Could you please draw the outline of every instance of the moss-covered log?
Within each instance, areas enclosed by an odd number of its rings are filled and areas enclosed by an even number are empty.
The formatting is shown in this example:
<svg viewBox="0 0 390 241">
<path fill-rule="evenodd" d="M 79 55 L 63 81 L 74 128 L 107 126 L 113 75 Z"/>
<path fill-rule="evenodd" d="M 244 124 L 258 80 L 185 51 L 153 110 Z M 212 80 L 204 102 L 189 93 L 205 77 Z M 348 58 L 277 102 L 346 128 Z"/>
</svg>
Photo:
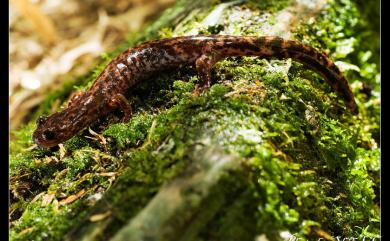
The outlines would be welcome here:
<svg viewBox="0 0 390 241">
<path fill-rule="evenodd" d="M 333 240 L 337 237 L 379 238 L 379 120 L 380 106 L 378 21 L 371 21 L 365 9 L 378 10 L 379 1 L 365 2 L 366 7 L 357 6 L 353 0 L 306 0 L 219 1 L 183 0 L 167 11 L 143 33 L 131 34 L 127 42 L 102 58 L 101 63 L 89 74 L 65 83 L 61 90 L 50 93 L 33 115 L 29 123 L 11 134 L 10 169 L 11 204 L 10 208 L 11 240 L 122 240 L 143 237 L 155 240 L 250 240 L 258 239 L 279 240 L 293 235 L 297 238 Z M 213 70 L 213 86 L 202 96 L 191 95 L 198 78 L 193 65 L 160 73 L 131 90 L 127 96 L 136 112 L 128 123 L 118 123 L 121 113 L 113 113 L 58 147 L 50 150 L 39 148 L 33 145 L 31 138 L 37 116 L 52 113 L 59 99 L 65 107 L 73 90 L 87 88 L 112 57 L 127 48 L 149 39 L 186 35 L 191 34 L 276 35 L 301 41 L 328 53 L 345 74 L 356 97 L 360 112 L 359 116 L 353 116 L 322 78 L 302 65 L 290 60 L 263 59 L 254 57 L 229 58 L 219 62 Z"/>
</svg>

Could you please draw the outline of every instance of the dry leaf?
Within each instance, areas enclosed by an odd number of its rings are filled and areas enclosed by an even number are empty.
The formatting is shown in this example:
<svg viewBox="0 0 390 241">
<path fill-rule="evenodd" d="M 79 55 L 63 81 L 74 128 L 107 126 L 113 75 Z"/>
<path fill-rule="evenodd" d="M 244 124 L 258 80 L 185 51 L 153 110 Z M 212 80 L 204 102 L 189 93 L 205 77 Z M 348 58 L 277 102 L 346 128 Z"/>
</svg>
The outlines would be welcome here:
<svg viewBox="0 0 390 241">
<path fill-rule="evenodd" d="M 98 173 L 99 176 L 106 176 L 110 177 L 118 175 L 117 174 L 117 172 L 108 172 L 104 173 Z"/>
<path fill-rule="evenodd" d="M 53 193 L 48 194 L 44 195 L 44 196 L 42 200 L 42 206 L 46 206 L 50 204 L 53 200 L 55 196 L 55 194 Z"/>
<path fill-rule="evenodd" d="M 32 203 L 36 202 L 39 198 L 45 194 L 45 192 L 42 192 L 38 194 L 31 200 L 31 204 Z"/>
<path fill-rule="evenodd" d="M 60 159 L 61 161 L 64 157 L 66 153 L 66 149 L 65 149 L 63 144 L 59 144 L 58 147 L 59 145 Z"/>
<path fill-rule="evenodd" d="M 38 159 L 34 159 L 35 164 L 38 165 L 42 162 L 42 161 Z"/>
<path fill-rule="evenodd" d="M 23 230 L 19 233 L 18 232 L 18 236 L 19 234 L 20 236 L 32 231 L 34 228 L 35 227 L 30 227 L 28 228 L 27 228 Z"/>
<path fill-rule="evenodd" d="M 25 0 L 14 0 L 10 3 L 13 3 L 15 7 L 19 10 L 21 14 L 33 24 L 43 40 L 50 45 L 54 44 L 59 38 L 54 24 L 53 23 L 52 19 L 42 12 L 40 8 L 33 4 L 29 1 Z"/>
<path fill-rule="evenodd" d="M 54 209 L 57 213 L 59 210 L 59 202 L 56 198 L 53 202 L 54 208 Z"/>
<path fill-rule="evenodd" d="M 317 236 L 326 240 L 330 241 L 334 241 L 335 239 L 329 234 L 323 230 L 319 228 L 315 227 L 312 228 L 314 229 L 312 229 Z"/>
<path fill-rule="evenodd" d="M 23 150 L 26 151 L 30 151 L 36 148 L 37 147 L 39 146 L 37 144 L 33 144 L 33 145 Z"/>
<path fill-rule="evenodd" d="M 111 210 L 109 210 L 105 212 L 104 213 L 92 215 L 89 219 L 91 222 L 95 222 L 100 221 L 106 218 L 112 214 Z"/>
<path fill-rule="evenodd" d="M 90 134 L 96 137 L 97 137 L 98 140 L 100 140 L 100 142 L 104 145 L 108 144 L 107 143 L 107 142 L 103 135 L 99 134 L 95 132 L 90 128 L 89 129 Z M 97 140 L 95 139 L 90 137 L 88 138 L 92 139 Z"/>
<path fill-rule="evenodd" d="M 58 203 L 61 205 L 65 205 L 73 202 L 81 197 L 85 193 L 85 189 L 83 189 L 76 194 L 70 196 L 65 199 L 62 200 Z"/>
</svg>

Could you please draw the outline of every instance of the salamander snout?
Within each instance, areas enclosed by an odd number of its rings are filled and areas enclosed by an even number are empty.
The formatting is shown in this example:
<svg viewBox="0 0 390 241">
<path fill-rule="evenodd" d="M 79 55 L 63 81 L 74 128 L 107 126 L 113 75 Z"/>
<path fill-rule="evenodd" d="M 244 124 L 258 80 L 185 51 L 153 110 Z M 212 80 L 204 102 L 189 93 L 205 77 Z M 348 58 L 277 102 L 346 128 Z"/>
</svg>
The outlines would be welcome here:
<svg viewBox="0 0 390 241">
<path fill-rule="evenodd" d="M 47 148 L 52 147 L 58 144 L 57 137 L 56 133 L 54 131 L 50 130 L 43 130 L 41 131 L 35 131 L 33 134 L 33 138 L 32 138 L 35 143 L 42 147 L 46 147 Z"/>
</svg>

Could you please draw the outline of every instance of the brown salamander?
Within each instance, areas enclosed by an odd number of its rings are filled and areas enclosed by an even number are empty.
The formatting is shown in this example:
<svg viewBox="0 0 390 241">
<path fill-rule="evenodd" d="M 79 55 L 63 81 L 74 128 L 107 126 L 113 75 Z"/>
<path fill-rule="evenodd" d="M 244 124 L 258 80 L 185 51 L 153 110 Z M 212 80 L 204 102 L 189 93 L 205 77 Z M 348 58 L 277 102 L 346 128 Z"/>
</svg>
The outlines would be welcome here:
<svg viewBox="0 0 390 241">
<path fill-rule="evenodd" d="M 116 108 L 120 108 L 124 113 L 124 120 L 129 120 L 132 112 L 129 103 L 123 95 L 128 89 L 155 73 L 164 69 L 178 67 L 184 64 L 195 64 L 201 81 L 196 88 L 195 93 L 200 94 L 211 85 L 211 69 L 217 61 L 230 56 L 253 56 L 283 58 L 291 58 L 307 66 L 321 75 L 330 85 L 335 92 L 342 98 L 352 113 L 357 114 L 358 110 L 353 94 L 346 79 L 333 62 L 324 54 L 311 47 L 296 41 L 283 39 L 279 37 L 270 36 L 260 37 L 248 37 L 215 35 L 205 36 L 194 36 L 178 37 L 147 42 L 127 50 L 111 61 L 104 70 L 97 78 L 89 90 L 72 98 L 67 108 L 48 117 L 40 117 L 37 121 L 37 128 L 33 134 L 33 141 L 41 147 L 50 148 L 69 139 L 83 129 L 102 117 L 107 115 Z"/>
</svg>

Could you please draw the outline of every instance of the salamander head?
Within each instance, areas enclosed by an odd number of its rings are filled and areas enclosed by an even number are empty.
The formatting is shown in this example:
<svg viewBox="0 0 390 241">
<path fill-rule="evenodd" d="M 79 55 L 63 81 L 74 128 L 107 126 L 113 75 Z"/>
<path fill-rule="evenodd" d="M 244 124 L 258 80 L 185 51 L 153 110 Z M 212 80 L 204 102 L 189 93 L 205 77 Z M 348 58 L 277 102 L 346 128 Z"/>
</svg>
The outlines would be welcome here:
<svg viewBox="0 0 390 241">
<path fill-rule="evenodd" d="M 53 114 L 50 118 L 43 116 L 39 117 L 36 122 L 38 128 L 34 132 L 32 138 L 37 145 L 41 147 L 48 148 L 53 147 L 66 140 L 70 138 L 69 135 L 68 130 L 64 130 L 60 125 L 64 125 L 64 116 L 61 112 Z"/>
<path fill-rule="evenodd" d="M 104 95 L 96 95 L 85 94 L 83 97 L 78 99 L 76 103 L 73 103 L 67 108 L 48 117 L 39 117 L 36 122 L 37 127 L 32 136 L 33 141 L 39 146 L 45 148 L 53 147 L 69 139 L 86 127 L 95 122 L 98 118 L 110 112 L 113 107 L 109 105 L 107 101 L 104 100 Z"/>
<path fill-rule="evenodd" d="M 33 141 L 40 147 L 48 148 L 53 147 L 69 139 L 76 134 L 85 127 L 84 123 L 87 118 L 88 112 L 81 109 L 68 108 L 63 111 L 55 113 L 49 117 L 40 116 L 36 121 L 37 127 L 32 136 Z"/>
</svg>

